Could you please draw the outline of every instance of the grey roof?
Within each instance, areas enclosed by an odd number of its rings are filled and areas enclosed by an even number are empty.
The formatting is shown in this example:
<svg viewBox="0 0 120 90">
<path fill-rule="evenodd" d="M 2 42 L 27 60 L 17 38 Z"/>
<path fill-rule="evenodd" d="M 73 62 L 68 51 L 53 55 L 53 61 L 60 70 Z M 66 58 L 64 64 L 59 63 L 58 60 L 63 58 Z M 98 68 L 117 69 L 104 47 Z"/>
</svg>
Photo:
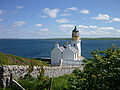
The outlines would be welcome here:
<svg viewBox="0 0 120 90">
<path fill-rule="evenodd" d="M 60 46 L 60 49 L 63 51 L 66 49 L 62 46 Z"/>
<path fill-rule="evenodd" d="M 71 50 L 75 53 L 79 52 L 78 51 L 75 47 L 71 47 Z M 63 51 L 67 48 L 63 48 L 65 47 L 63 46 L 58 47 Z"/>
<path fill-rule="evenodd" d="M 75 47 L 71 47 L 71 50 L 75 53 L 79 52 L 78 51 Z"/>
</svg>

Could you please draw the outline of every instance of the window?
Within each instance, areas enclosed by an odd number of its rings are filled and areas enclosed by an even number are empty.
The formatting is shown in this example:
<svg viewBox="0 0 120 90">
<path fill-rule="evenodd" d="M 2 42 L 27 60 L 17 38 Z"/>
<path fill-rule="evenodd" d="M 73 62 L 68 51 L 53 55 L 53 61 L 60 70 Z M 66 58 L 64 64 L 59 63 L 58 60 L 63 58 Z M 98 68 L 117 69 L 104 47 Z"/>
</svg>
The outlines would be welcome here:
<svg viewBox="0 0 120 90">
<path fill-rule="evenodd" d="M 74 46 L 76 46 L 75 43 Z"/>
</svg>

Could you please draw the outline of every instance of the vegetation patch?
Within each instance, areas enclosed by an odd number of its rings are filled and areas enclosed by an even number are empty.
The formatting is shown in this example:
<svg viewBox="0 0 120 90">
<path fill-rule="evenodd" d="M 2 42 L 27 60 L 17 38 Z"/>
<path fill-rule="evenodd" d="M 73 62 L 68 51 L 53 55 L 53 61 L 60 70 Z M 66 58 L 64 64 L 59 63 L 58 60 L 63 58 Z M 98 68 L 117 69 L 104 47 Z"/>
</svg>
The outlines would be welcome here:
<svg viewBox="0 0 120 90">
<path fill-rule="evenodd" d="M 30 65 L 31 63 L 35 65 L 48 65 L 46 63 L 36 59 L 25 58 L 17 56 L 16 56 L 9 54 L 4 54 L 0 52 L 0 65 Z"/>
</svg>

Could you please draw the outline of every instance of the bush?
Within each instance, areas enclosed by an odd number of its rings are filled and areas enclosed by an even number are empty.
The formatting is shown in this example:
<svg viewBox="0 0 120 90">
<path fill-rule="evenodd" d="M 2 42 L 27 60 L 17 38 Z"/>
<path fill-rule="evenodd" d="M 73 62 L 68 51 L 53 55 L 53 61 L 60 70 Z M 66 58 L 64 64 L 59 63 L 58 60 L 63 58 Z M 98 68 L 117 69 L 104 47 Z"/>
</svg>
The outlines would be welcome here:
<svg viewBox="0 0 120 90">
<path fill-rule="evenodd" d="M 100 51 L 98 50 L 94 51 L 91 53 L 93 57 L 89 58 L 91 59 L 85 60 L 84 59 L 85 65 L 84 70 L 82 71 L 78 70 L 78 69 L 73 71 L 73 73 L 77 76 L 73 78 L 69 78 L 69 88 L 75 90 L 119 90 L 120 88 L 120 83 L 119 85 L 120 79 L 120 48 L 118 47 L 113 46 L 113 47 L 108 49 L 104 51 Z"/>
</svg>

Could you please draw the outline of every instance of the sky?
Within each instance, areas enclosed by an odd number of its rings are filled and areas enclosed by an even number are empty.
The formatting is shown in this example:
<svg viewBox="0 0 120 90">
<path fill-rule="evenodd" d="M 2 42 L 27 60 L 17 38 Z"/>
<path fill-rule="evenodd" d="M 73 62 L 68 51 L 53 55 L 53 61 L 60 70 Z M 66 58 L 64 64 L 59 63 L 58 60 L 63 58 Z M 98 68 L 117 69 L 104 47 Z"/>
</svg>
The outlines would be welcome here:
<svg viewBox="0 0 120 90">
<path fill-rule="evenodd" d="M 69 38 L 71 37 L 71 33 L 76 25 L 80 32 L 80 37 L 85 38 L 90 38 L 109 37 L 113 37 L 117 38 L 120 37 L 120 0 L 0 0 L 0 38 L 23 38 L 27 39 L 32 38 L 38 39 L 45 38 Z"/>
</svg>

